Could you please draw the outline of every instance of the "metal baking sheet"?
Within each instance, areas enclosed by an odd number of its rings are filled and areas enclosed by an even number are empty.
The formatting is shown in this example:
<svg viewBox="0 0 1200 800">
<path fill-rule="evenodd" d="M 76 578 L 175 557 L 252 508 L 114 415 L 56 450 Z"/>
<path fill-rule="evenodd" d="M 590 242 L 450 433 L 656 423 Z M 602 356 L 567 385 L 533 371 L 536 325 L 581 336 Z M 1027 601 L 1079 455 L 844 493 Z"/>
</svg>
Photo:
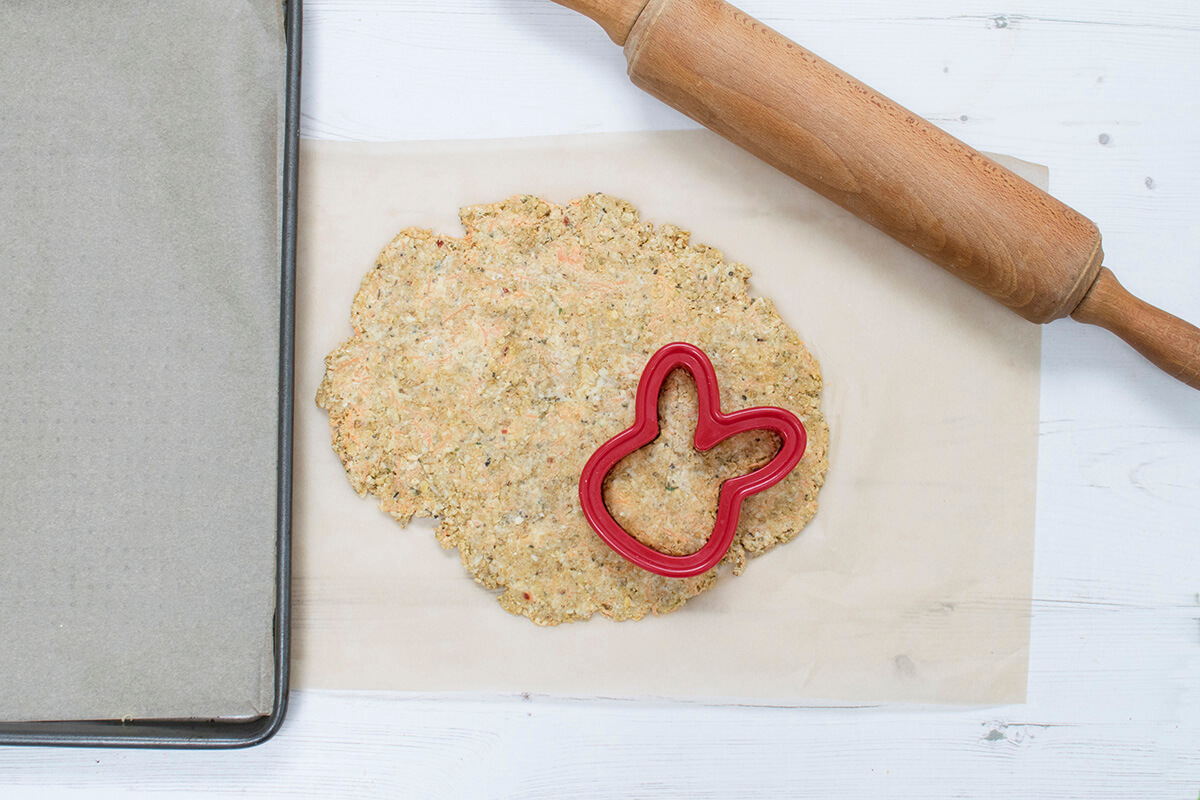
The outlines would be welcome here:
<svg viewBox="0 0 1200 800">
<path fill-rule="evenodd" d="M 9 433 L 0 443 L 0 724 L 0 743 L 98 746 L 230 747 L 261 743 L 277 730 L 285 712 L 288 686 L 292 377 L 301 0 L 134 0 L 120 4 L 64 4 L 49 0 L 28 0 L 0 7 L 3 129 L 0 140 L 0 326 L 0 405 Z M 274 175 L 247 189 L 246 172 Z"/>
</svg>

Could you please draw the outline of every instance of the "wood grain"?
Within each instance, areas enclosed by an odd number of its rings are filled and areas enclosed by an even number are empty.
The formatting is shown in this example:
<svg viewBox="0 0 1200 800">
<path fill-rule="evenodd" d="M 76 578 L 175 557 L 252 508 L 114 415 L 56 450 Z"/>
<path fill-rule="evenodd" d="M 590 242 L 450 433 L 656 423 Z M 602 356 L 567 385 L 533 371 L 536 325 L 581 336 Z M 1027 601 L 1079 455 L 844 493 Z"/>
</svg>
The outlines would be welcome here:
<svg viewBox="0 0 1200 800">
<path fill-rule="evenodd" d="M 1071 316 L 1078 321 L 1102 327 L 1116 334 L 1163 371 L 1193 388 L 1200 389 L 1200 329 L 1130 294 L 1117 280 L 1111 271 L 1104 267 L 1100 272 L 1095 282 Z"/>
<path fill-rule="evenodd" d="M 590 17 L 598 23 L 615 43 L 624 45 L 630 31 L 647 3 L 647 0 L 554 0 L 559 4 Z"/>
<path fill-rule="evenodd" d="M 60 770 L 54 777 L 4 795 L 6 799 L 51 796 L 52 786 L 86 788 L 89 800 L 124 796 L 159 797 L 191 789 L 205 798 L 521 798 L 525 800 L 662 797 L 725 800 L 732 798 L 952 797 L 994 800 L 997 796 L 1060 800 L 1194 797 L 1200 757 L 1165 723 L 1138 717 L 1083 740 L 1084 724 L 1031 718 L 1014 708 L 965 714 L 928 709 L 918 712 L 862 707 L 792 709 L 716 706 L 663 701 L 638 703 L 529 696 L 494 697 L 336 692 L 297 692 L 288 724 L 276 739 L 254 750 L 231 753 L 115 753 L 111 751 L 23 752 L 31 764 Z M 1087 754 L 1092 763 L 1086 770 L 1062 769 Z M 1156 774 L 1145 763 L 1171 763 L 1174 768 Z M 923 758 L 903 755 L 917 742 L 924 748 Z M 18 776 L 36 776 L 37 768 L 17 767 Z M 203 776 L 203 783 L 182 784 L 183 776 Z M 1026 791 L 1005 791 L 1024 777 Z"/>
</svg>

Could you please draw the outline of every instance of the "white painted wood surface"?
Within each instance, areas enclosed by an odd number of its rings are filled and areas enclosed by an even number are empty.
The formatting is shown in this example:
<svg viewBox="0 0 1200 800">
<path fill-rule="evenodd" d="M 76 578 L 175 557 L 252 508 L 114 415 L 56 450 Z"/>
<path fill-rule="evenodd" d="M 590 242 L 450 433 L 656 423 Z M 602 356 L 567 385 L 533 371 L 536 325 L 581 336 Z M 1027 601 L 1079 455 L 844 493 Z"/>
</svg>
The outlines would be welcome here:
<svg viewBox="0 0 1200 800">
<path fill-rule="evenodd" d="M 211 753 L 0 749 L 0 797 L 245 797 L 866 797 L 1195 798 L 1200 796 L 1200 395 L 1161 375 L 1105 332 L 1061 321 L 1045 328 L 1039 498 L 1029 701 L 1021 706 L 980 709 L 771 709 L 583 699 L 295 693 L 290 717 L 277 739 L 250 751 Z M 742 7 L 977 147 L 1050 165 L 1053 192 L 1094 219 L 1105 233 L 1108 262 L 1132 291 L 1194 321 L 1200 320 L 1200 4 L 1192 0 L 1002 0 L 914 0 L 741 0 Z M 304 135 L 346 139 L 466 138 L 686 127 L 691 123 L 627 85 L 621 53 L 589 21 L 542 0 L 306 0 Z"/>
</svg>

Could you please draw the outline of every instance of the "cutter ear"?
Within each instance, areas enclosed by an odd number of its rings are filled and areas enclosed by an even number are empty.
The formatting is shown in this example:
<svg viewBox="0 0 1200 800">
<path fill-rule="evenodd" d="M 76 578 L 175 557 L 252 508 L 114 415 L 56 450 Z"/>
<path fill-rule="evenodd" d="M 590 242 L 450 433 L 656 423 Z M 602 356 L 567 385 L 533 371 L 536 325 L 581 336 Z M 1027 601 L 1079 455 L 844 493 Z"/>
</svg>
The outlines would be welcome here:
<svg viewBox="0 0 1200 800">
<path fill-rule="evenodd" d="M 694 345 L 678 342 L 663 347 L 652 356 L 642 374 L 636 396 L 634 425 L 606 442 L 591 455 L 580 476 L 579 493 L 583 514 L 598 535 L 613 549 L 633 564 L 666 577 L 690 577 L 710 570 L 722 560 L 731 545 L 744 499 L 781 481 L 798 464 L 806 447 L 806 430 L 793 413 L 773 406 L 746 409 L 723 415 L 715 371 L 705 353 Z M 774 431 L 783 440 L 779 451 L 767 465 L 726 482 L 722 485 L 714 531 L 700 551 L 684 556 L 672 556 L 653 549 L 634 538 L 612 517 L 603 500 L 603 486 L 606 476 L 619 461 L 654 440 L 659 432 L 657 404 L 663 382 L 671 370 L 685 368 L 697 382 L 698 418 L 694 441 L 698 449 L 708 450 L 718 442 L 742 432 L 761 429 Z"/>
</svg>

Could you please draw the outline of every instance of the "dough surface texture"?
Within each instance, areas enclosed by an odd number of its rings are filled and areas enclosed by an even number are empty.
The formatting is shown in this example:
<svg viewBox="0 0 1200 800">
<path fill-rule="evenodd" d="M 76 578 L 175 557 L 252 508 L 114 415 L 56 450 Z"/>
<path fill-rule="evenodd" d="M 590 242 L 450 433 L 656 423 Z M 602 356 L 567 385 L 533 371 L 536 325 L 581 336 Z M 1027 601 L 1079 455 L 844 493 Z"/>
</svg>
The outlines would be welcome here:
<svg viewBox="0 0 1200 800">
<path fill-rule="evenodd" d="M 819 406 L 820 366 L 768 300 L 748 295 L 749 272 L 675 226 L 644 223 L 630 204 L 606 195 L 589 195 L 561 207 L 527 195 L 461 210 L 466 236 L 455 238 L 406 228 L 383 250 L 352 303 L 353 337 L 329 354 L 316 402 L 328 411 L 333 445 L 354 489 L 404 525 L 414 516 L 437 517 L 440 544 L 458 549 L 463 564 L 505 609 L 544 626 L 584 619 L 598 612 L 617 621 L 670 612 L 715 584 L 722 567 L 688 579 L 663 578 L 627 563 L 592 532 L 579 507 L 578 482 L 582 466 L 598 446 L 633 423 L 633 401 L 642 369 L 655 350 L 673 341 L 689 341 L 707 352 L 718 376 L 723 410 L 775 404 L 796 413 L 808 431 L 808 448 L 799 465 L 783 482 L 745 501 L 733 546 L 723 563 L 740 575 L 749 558 L 794 538 L 815 513 L 827 466 L 828 430 Z M 676 372 L 666 380 L 659 402 L 661 438 L 619 463 L 606 482 L 605 501 L 620 523 L 652 547 L 677 554 L 698 550 L 711 531 L 720 481 L 754 469 L 773 456 L 778 443 L 767 432 L 746 433 L 699 454 L 691 445 L 697 393 L 686 373 Z"/>
</svg>

